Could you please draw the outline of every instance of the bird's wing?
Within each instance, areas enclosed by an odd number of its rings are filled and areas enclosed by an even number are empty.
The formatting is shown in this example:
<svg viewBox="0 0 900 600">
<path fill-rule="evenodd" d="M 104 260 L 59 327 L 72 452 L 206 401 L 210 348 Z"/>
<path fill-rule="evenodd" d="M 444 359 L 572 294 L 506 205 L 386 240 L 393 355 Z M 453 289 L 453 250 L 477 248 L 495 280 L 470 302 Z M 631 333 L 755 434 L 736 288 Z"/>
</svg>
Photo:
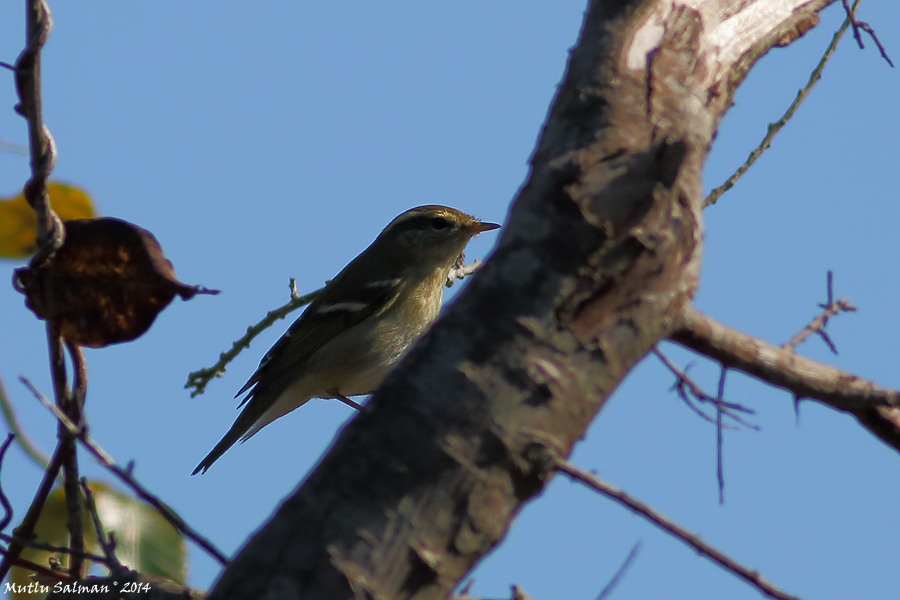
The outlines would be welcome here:
<svg viewBox="0 0 900 600">
<path fill-rule="evenodd" d="M 302 363 L 337 334 L 367 318 L 384 312 L 396 301 L 404 286 L 403 279 L 391 278 L 371 282 L 360 288 L 338 294 L 334 293 L 337 277 L 323 291 L 263 358 L 258 369 L 236 395 L 240 395 L 252 387 L 257 386 L 244 400 L 241 405 L 262 391 L 259 387 L 260 382 L 265 381 L 266 387 L 285 388 L 291 383 Z"/>
<path fill-rule="evenodd" d="M 192 474 L 204 472 L 229 448 L 246 434 L 277 400 L 302 370 L 304 361 L 338 333 L 370 316 L 374 316 L 388 309 L 398 298 L 405 284 L 401 279 L 387 279 L 373 282 L 354 292 L 337 295 L 329 291 L 330 283 L 325 289 L 265 356 L 258 369 L 237 395 L 253 388 L 241 403 L 246 405 L 228 432 L 196 468 Z"/>
</svg>

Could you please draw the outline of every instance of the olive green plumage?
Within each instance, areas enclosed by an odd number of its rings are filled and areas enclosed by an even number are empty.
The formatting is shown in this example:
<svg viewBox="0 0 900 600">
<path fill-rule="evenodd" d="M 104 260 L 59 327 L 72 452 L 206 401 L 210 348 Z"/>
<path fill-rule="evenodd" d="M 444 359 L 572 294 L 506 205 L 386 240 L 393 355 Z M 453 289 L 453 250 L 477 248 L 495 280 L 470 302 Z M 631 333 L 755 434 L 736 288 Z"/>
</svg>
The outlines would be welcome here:
<svg viewBox="0 0 900 600">
<path fill-rule="evenodd" d="M 453 208 L 431 205 L 414 208 L 396 217 L 381 233 L 371 245 L 350 263 L 332 280 L 264 357 L 258 369 L 238 393 L 249 392 L 241 404 L 244 408 L 229 431 L 193 472 L 204 472 L 238 440 L 245 441 L 266 425 L 302 405 L 313 397 L 338 398 L 371 393 L 416 340 L 429 327 L 440 311 L 444 285 L 452 266 L 473 236 L 500 226 L 482 222 Z"/>
</svg>

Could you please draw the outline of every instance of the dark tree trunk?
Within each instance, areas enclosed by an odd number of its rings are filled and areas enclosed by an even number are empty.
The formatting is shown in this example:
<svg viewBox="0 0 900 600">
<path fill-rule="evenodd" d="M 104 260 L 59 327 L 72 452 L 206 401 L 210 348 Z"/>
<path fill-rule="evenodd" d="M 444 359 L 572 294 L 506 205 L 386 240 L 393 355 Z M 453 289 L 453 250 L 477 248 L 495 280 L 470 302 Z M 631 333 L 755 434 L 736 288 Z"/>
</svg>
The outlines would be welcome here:
<svg viewBox="0 0 900 600">
<path fill-rule="evenodd" d="M 548 483 L 557 457 L 566 457 L 622 378 L 655 344 L 678 326 L 678 314 L 697 286 L 703 232 L 700 219 L 702 167 L 720 120 L 750 67 L 776 43 L 789 43 L 831 0 L 594 0 L 533 158 L 530 176 L 514 203 L 499 246 L 485 266 L 357 417 L 346 426 L 318 467 L 236 557 L 213 590 L 210 599 L 302 598 L 306 600 L 444 598 L 473 565 L 500 542 L 516 513 Z"/>
</svg>

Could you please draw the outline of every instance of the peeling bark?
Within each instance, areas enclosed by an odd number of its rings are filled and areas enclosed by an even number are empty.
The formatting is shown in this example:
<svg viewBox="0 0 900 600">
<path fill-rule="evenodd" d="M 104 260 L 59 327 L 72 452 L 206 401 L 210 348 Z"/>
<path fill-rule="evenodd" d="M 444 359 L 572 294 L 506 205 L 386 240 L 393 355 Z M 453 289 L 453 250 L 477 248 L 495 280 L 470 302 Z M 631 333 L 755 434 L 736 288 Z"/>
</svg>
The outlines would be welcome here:
<svg viewBox="0 0 900 600">
<path fill-rule="evenodd" d="M 209 597 L 213 599 L 434 599 L 446 597 L 462 577 L 500 541 L 523 504 L 544 490 L 557 457 L 566 457 L 624 376 L 655 344 L 678 328 L 680 311 L 696 290 L 701 254 L 701 170 L 718 125 L 750 67 L 774 45 L 791 39 L 833 0 L 608 0 L 592 2 L 531 164 L 531 171 L 513 206 L 498 248 L 467 288 L 340 435 L 315 470 L 233 560 Z"/>
</svg>

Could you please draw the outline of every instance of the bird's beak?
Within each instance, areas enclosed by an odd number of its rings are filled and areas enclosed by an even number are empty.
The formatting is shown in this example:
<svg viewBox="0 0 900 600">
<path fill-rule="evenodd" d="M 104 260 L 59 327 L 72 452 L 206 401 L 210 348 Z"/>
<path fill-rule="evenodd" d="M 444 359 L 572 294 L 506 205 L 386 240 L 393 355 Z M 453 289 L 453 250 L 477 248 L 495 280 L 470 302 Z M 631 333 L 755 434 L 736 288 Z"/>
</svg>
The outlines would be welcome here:
<svg viewBox="0 0 900 600">
<path fill-rule="evenodd" d="M 472 226 L 475 234 L 479 234 L 483 232 L 497 229 L 501 227 L 499 224 L 482 222 L 478 222 Z"/>
</svg>

